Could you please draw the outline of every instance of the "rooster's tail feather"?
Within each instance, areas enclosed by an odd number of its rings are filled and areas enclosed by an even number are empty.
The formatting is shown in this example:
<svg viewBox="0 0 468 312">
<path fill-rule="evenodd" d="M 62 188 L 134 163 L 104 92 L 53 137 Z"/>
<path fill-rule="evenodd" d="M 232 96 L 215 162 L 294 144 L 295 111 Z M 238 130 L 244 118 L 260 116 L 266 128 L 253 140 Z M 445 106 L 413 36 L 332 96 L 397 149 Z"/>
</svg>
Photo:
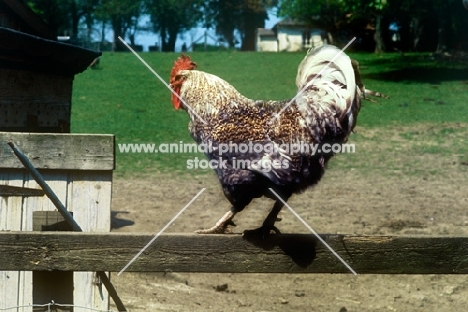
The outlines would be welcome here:
<svg viewBox="0 0 468 312">
<path fill-rule="evenodd" d="M 309 127 L 314 127 L 316 123 L 313 116 L 323 114 L 323 119 L 329 122 L 339 124 L 343 119 L 347 119 L 347 124 L 351 126 L 349 132 L 355 124 L 357 115 L 360 109 L 361 93 L 361 86 L 357 85 L 360 81 L 357 65 L 352 62 L 350 58 L 339 49 L 330 45 L 324 45 L 308 52 L 308 53 L 299 66 L 296 81 L 299 93 L 297 99 L 297 104 L 299 109 L 303 114 Z M 336 119 L 335 122 L 329 119 Z"/>
<path fill-rule="evenodd" d="M 328 45 L 324 45 L 310 51 L 299 66 L 296 80 L 296 84 L 299 91 L 304 90 L 311 85 L 321 88 L 329 89 L 332 88 L 335 94 L 329 94 L 336 97 L 338 97 L 338 102 L 335 104 L 337 109 L 344 113 L 348 111 L 356 95 L 356 83 L 355 72 L 350 58 L 335 46 Z"/>
</svg>

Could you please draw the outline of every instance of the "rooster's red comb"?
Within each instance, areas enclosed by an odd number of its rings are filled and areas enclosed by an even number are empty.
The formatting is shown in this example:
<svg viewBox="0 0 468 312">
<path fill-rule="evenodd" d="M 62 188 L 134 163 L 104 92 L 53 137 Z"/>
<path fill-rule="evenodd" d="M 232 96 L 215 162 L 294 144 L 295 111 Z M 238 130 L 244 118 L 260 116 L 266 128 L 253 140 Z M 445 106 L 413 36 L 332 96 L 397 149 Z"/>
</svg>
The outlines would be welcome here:
<svg viewBox="0 0 468 312">
<path fill-rule="evenodd" d="M 182 53 L 182 54 L 174 63 L 174 65 L 171 71 L 171 83 L 172 83 L 178 71 L 183 70 L 191 70 L 196 69 L 197 65 L 196 63 L 191 60 L 190 56 L 186 55 Z"/>
<path fill-rule="evenodd" d="M 178 110 L 181 106 L 180 100 L 174 93 L 180 94 L 181 86 L 184 80 L 179 77 L 181 76 L 177 77 L 177 73 L 181 70 L 191 70 L 196 69 L 197 66 L 195 62 L 192 62 L 190 56 L 183 54 L 174 62 L 174 65 L 171 71 L 170 82 L 171 87 L 173 90 L 172 97 L 171 95 L 173 106 Z"/>
</svg>

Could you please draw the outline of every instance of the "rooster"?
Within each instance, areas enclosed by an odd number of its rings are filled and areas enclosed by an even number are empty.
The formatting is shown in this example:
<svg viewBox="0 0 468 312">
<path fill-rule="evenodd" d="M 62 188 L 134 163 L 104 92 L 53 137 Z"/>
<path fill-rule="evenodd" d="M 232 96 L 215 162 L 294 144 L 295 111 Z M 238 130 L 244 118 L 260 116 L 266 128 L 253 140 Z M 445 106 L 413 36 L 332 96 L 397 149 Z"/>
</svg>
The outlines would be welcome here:
<svg viewBox="0 0 468 312">
<path fill-rule="evenodd" d="M 309 150 L 294 151 L 286 146 L 320 145 L 346 142 L 355 125 L 361 105 L 361 96 L 364 88 L 360 80 L 357 62 L 353 61 L 335 46 L 325 45 L 308 52 L 298 67 L 296 82 L 298 93 L 293 99 L 280 101 L 253 100 L 245 97 L 226 81 L 214 75 L 196 70 L 197 66 L 189 56 L 183 54 L 175 62 L 171 72 L 170 85 L 173 90 L 172 102 L 175 109 L 183 108 L 190 116 L 189 131 L 196 143 L 213 147 L 205 153 L 208 159 L 220 161 L 215 169 L 224 194 L 231 204 L 230 210 L 211 228 L 196 231 L 202 234 L 228 233 L 230 225 L 234 226 L 233 217 L 240 212 L 255 198 L 264 196 L 275 200 L 272 210 L 258 229 L 244 232 L 266 236 L 272 232 L 281 233 L 275 225 L 278 215 L 284 204 L 272 193 L 271 189 L 286 202 L 293 194 L 301 192 L 319 182 L 323 175 L 327 163 L 334 154 Z M 251 146 L 256 145 L 257 149 L 234 148 L 247 143 Z M 228 151 L 223 147 L 230 146 Z M 243 166 L 237 165 L 242 162 Z"/>
</svg>

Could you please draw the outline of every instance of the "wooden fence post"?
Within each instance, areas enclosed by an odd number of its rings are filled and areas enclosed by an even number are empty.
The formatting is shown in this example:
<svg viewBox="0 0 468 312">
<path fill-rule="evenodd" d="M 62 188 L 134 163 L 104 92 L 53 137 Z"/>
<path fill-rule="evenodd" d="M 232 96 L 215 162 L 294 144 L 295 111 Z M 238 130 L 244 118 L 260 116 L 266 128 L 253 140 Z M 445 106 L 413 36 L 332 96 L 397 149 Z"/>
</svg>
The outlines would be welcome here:
<svg viewBox="0 0 468 312">
<path fill-rule="evenodd" d="M 0 132 L 0 183 L 7 192 L 0 193 L 0 231 L 33 231 L 35 214 L 38 218 L 37 212 L 49 212 L 56 211 L 54 204 L 45 196 L 30 196 L 41 188 L 19 161 L 6 142 L 12 140 L 22 149 L 47 182 L 58 198 L 69 210 L 85 232 L 96 232 L 105 233 L 110 231 L 110 215 L 112 176 L 114 165 L 114 135 L 54 134 Z M 20 305 L 30 305 L 34 303 L 49 303 L 50 299 L 44 290 L 54 286 L 49 284 L 49 278 L 42 273 L 4 271 L 0 273 L 0 309 Z M 72 295 L 66 294 L 61 297 L 57 294 L 53 294 L 56 303 L 71 303 L 75 305 L 104 310 L 109 309 L 109 297 L 104 287 L 97 285 L 95 272 L 73 272 L 70 290 Z M 58 300 L 69 300 L 71 296 L 73 302 L 61 302 Z M 12 195 L 12 187 L 15 187 L 16 194 Z M 48 224 L 39 224 L 41 228 Z M 55 288 L 68 288 L 60 286 Z"/>
</svg>

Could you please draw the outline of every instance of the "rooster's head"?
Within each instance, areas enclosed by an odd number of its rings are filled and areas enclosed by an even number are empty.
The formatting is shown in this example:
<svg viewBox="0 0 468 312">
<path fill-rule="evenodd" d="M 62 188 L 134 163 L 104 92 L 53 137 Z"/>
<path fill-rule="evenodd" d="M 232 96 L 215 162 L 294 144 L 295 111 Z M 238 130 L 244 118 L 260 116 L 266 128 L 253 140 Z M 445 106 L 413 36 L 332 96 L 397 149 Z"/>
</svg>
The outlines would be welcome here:
<svg viewBox="0 0 468 312">
<path fill-rule="evenodd" d="M 170 82 L 171 87 L 177 95 L 180 95 L 180 91 L 182 84 L 184 80 L 183 76 L 179 75 L 178 76 L 178 72 L 182 70 L 191 70 L 196 69 L 197 66 L 195 62 L 192 62 L 190 56 L 186 55 L 182 53 L 182 54 L 174 63 L 174 65 L 171 71 Z M 180 100 L 173 92 L 172 95 L 172 102 L 175 109 L 179 109 L 181 105 Z"/>
</svg>

